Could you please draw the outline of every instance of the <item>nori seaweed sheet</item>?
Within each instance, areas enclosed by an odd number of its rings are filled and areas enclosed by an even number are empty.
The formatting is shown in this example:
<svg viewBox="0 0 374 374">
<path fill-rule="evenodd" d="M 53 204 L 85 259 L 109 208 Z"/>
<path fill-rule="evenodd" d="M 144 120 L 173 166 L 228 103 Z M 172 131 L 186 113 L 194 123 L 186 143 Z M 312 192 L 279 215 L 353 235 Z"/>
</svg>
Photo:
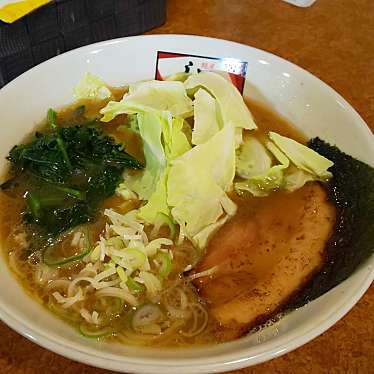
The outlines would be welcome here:
<svg viewBox="0 0 374 374">
<path fill-rule="evenodd" d="M 350 276 L 364 260 L 371 256 L 374 246 L 374 169 L 368 165 L 340 151 L 336 146 L 332 146 L 317 137 L 309 141 L 308 146 L 320 154 L 334 162 L 334 166 L 330 170 L 334 175 L 327 185 L 329 198 L 337 208 L 337 219 L 335 231 L 327 244 L 327 261 L 323 267 L 291 301 L 286 307 L 291 309 L 299 307 L 329 291 Z"/>
</svg>

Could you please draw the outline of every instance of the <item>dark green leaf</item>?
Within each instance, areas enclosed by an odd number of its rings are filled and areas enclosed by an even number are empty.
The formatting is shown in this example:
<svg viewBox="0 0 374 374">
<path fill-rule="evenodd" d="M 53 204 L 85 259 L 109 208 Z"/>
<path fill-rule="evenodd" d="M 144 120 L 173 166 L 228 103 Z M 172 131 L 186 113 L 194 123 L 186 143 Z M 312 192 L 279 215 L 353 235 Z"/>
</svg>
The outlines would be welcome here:
<svg viewBox="0 0 374 374">
<path fill-rule="evenodd" d="M 95 218 L 98 207 L 103 200 L 114 194 L 116 188 L 122 180 L 122 174 L 125 168 L 142 168 L 141 164 L 134 158 L 125 152 L 120 144 L 116 143 L 113 138 L 105 135 L 96 123 L 63 128 L 57 127 L 57 115 L 52 109 L 48 113 L 48 121 L 53 130 L 45 133 L 36 133 L 31 143 L 14 146 L 7 158 L 12 164 L 12 177 L 1 185 L 2 189 L 22 196 L 26 193 L 29 212 L 24 215 L 24 221 L 41 230 L 41 235 L 57 235 L 73 227 L 90 221 Z"/>
</svg>

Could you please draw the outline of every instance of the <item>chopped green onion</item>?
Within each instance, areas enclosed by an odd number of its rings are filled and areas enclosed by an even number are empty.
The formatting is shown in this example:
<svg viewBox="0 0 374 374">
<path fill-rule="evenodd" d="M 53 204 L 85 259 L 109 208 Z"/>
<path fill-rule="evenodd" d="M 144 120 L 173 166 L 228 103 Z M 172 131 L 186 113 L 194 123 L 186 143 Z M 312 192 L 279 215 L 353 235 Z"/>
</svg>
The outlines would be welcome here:
<svg viewBox="0 0 374 374">
<path fill-rule="evenodd" d="M 107 269 L 111 268 L 115 268 L 116 267 L 116 263 L 112 260 L 110 260 L 110 261 L 104 264 L 105 268 Z"/>
<path fill-rule="evenodd" d="M 156 323 L 163 318 L 163 313 L 158 305 L 149 303 L 147 303 L 137 308 L 134 314 L 132 320 L 132 325 L 133 329 L 138 329 L 150 324 Z"/>
<path fill-rule="evenodd" d="M 145 254 L 141 251 L 137 249 L 133 248 L 129 248 L 125 250 L 126 257 L 125 260 L 129 265 L 132 269 L 138 269 L 142 267 L 147 258 Z"/>
<path fill-rule="evenodd" d="M 156 260 L 160 262 L 160 269 L 159 273 L 162 278 L 164 278 L 168 276 L 172 269 L 172 260 L 170 254 L 165 252 L 159 252 L 156 257 Z"/>
<path fill-rule="evenodd" d="M 117 266 L 116 269 L 118 275 L 122 282 L 126 282 L 128 278 L 124 270 L 121 266 Z"/>
<path fill-rule="evenodd" d="M 100 257 L 100 247 L 98 244 L 91 253 L 90 257 L 93 262 L 96 262 Z"/>
<path fill-rule="evenodd" d="M 113 303 L 113 313 L 120 313 L 124 306 L 124 300 L 123 300 L 119 298 L 114 298 Z"/>
<path fill-rule="evenodd" d="M 144 291 L 145 289 L 144 285 L 134 280 L 133 278 L 129 277 L 127 278 L 126 284 L 131 292 L 137 294 L 135 293 L 140 293 Z"/>
<path fill-rule="evenodd" d="M 152 297 L 156 296 L 158 293 L 162 288 L 162 284 L 160 280 L 157 276 L 150 272 L 146 271 L 140 271 L 139 274 L 139 278 L 143 280 L 147 291 L 147 294 Z"/>
<path fill-rule="evenodd" d="M 162 226 L 166 225 L 169 227 L 170 235 L 171 239 L 174 239 L 176 235 L 176 225 L 171 218 L 167 215 L 163 213 L 159 212 L 160 213 L 157 213 L 154 225 L 154 228 L 151 235 L 154 236 L 157 234 Z"/>
<path fill-rule="evenodd" d="M 99 339 L 108 336 L 113 335 L 114 331 L 112 327 L 106 327 L 98 329 L 96 328 L 92 328 L 92 326 L 88 326 L 86 323 L 82 323 L 81 325 L 80 323 L 79 330 L 81 335 L 86 338 L 95 339 Z"/>
<path fill-rule="evenodd" d="M 116 249 L 118 250 L 123 248 L 124 246 L 123 240 L 120 237 L 116 236 L 117 237 L 112 237 L 106 240 L 106 244 L 112 246 Z"/>
</svg>

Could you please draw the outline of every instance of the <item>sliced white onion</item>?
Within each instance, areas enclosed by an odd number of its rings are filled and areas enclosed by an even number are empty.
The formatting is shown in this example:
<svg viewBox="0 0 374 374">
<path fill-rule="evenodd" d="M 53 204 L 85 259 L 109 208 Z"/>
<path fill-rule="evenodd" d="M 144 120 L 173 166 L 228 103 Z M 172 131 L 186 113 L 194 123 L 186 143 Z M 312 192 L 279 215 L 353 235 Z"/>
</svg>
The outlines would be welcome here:
<svg viewBox="0 0 374 374">
<path fill-rule="evenodd" d="M 96 296 L 99 297 L 106 296 L 113 297 L 117 297 L 123 300 L 129 304 L 135 307 L 138 303 L 137 299 L 130 293 L 123 289 L 112 287 L 107 287 L 96 292 Z"/>
<path fill-rule="evenodd" d="M 104 238 L 100 237 L 99 247 L 100 249 L 100 258 L 99 256 L 100 261 L 104 261 L 106 252 L 106 248 Z"/>
<path fill-rule="evenodd" d="M 118 285 L 122 282 L 121 281 L 118 277 L 117 279 L 110 281 L 105 282 L 103 281 L 99 282 L 98 284 L 94 286 L 97 289 L 101 289 Z"/>
<path fill-rule="evenodd" d="M 77 278 L 81 276 L 87 276 L 91 275 L 92 276 L 96 276 L 98 270 L 100 265 L 100 264 L 98 261 L 94 263 L 96 264 L 90 263 L 88 263 L 80 272 L 77 276 Z"/>
<path fill-rule="evenodd" d="M 142 279 L 147 290 L 148 295 L 152 297 L 156 295 L 162 288 L 161 282 L 160 281 L 155 275 L 149 272 L 145 271 L 140 271 L 139 274 L 139 278 Z"/>
<path fill-rule="evenodd" d="M 99 324 L 99 316 L 97 311 L 93 311 L 91 317 L 93 323 L 97 325 Z"/>
<path fill-rule="evenodd" d="M 73 247 L 75 247 L 79 244 L 81 237 L 82 233 L 80 231 L 76 231 L 73 236 L 71 243 L 72 248 Z"/>
<path fill-rule="evenodd" d="M 144 225 L 141 224 L 135 220 L 130 218 L 130 212 L 132 215 L 133 211 L 131 211 L 124 215 L 116 212 L 112 209 L 105 209 L 104 214 L 105 215 L 109 218 L 114 225 L 126 225 L 135 229 L 139 231 L 143 231 Z"/>
<path fill-rule="evenodd" d="M 89 313 L 87 309 L 83 308 L 81 308 L 80 313 L 81 316 L 89 323 L 93 323 L 91 314 Z"/>
<path fill-rule="evenodd" d="M 201 272 L 193 274 L 189 276 L 188 277 L 189 280 L 193 280 L 199 278 L 213 275 L 218 269 L 218 266 L 215 266 L 213 267 Z"/>
<path fill-rule="evenodd" d="M 116 270 L 113 266 L 113 268 L 109 268 L 109 269 L 102 272 L 98 274 L 94 277 L 94 280 L 98 282 L 106 278 L 115 274 L 116 274 Z"/>
<path fill-rule="evenodd" d="M 72 281 L 71 282 L 68 288 L 68 292 L 67 293 L 68 297 L 72 297 L 72 294 L 73 296 L 77 284 L 84 281 L 90 283 L 95 289 L 98 284 L 99 283 L 92 278 L 88 277 L 78 277 L 80 278 L 76 278 Z"/>
</svg>

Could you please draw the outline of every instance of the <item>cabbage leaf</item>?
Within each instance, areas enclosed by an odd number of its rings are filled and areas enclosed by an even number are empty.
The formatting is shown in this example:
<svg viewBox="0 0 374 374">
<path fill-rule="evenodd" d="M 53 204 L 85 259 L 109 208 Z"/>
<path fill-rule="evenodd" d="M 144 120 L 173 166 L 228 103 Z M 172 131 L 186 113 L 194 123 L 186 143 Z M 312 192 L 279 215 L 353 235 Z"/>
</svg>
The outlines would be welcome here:
<svg viewBox="0 0 374 374">
<path fill-rule="evenodd" d="M 218 221 L 207 226 L 194 236 L 194 243 L 196 244 L 198 248 L 203 249 L 207 244 L 210 237 L 222 226 L 227 222 L 230 217 L 231 216 L 227 214 L 222 219 L 221 217 Z"/>
<path fill-rule="evenodd" d="M 201 248 L 201 243 L 206 243 L 207 234 L 203 240 L 197 241 L 196 236 L 225 216 L 235 214 L 236 206 L 225 193 L 231 189 L 235 171 L 235 134 L 233 126 L 226 126 L 208 141 L 191 149 L 173 162 L 170 169 L 167 183 L 168 197 L 168 205 L 172 208 L 171 213 L 180 226 L 181 232 Z"/>
<path fill-rule="evenodd" d="M 159 116 L 162 133 L 158 134 L 163 143 L 166 165 L 168 165 L 170 161 L 180 156 L 192 148 L 182 130 L 183 126 L 183 118 L 172 118 L 169 112 L 164 112 L 163 116 Z M 154 192 L 149 197 L 147 204 L 140 208 L 138 215 L 148 223 L 154 223 L 158 213 L 162 213 L 166 215 L 170 216 L 170 210 L 167 203 L 167 181 L 169 170 L 168 166 L 162 170 L 162 174 L 159 177 Z M 149 123 L 145 125 L 151 126 L 153 124 Z"/>
<path fill-rule="evenodd" d="M 311 149 L 289 138 L 285 137 L 273 132 L 269 132 L 269 139 L 264 146 L 258 140 L 248 137 L 238 151 L 236 168 L 237 174 L 246 179 L 235 184 L 235 188 L 238 193 L 245 191 L 251 192 L 254 196 L 266 196 L 271 192 L 278 189 L 283 189 L 290 192 L 294 191 L 302 187 L 307 182 L 316 180 L 325 181 L 329 179 L 332 175 L 327 169 L 333 165 L 331 161 L 320 155 Z M 272 166 L 273 162 L 269 156 L 269 152 L 277 160 L 278 164 Z"/>
<path fill-rule="evenodd" d="M 184 83 L 187 90 L 195 90 L 202 87 L 208 91 L 218 102 L 222 119 L 224 124 L 231 123 L 234 127 L 242 129 L 252 130 L 257 128 L 252 115 L 245 103 L 242 96 L 233 84 L 218 74 L 211 72 L 202 72 L 200 73 L 191 75 Z"/>
<path fill-rule="evenodd" d="M 168 121 L 164 121 L 163 134 L 162 132 L 165 153 L 167 161 L 170 161 L 180 156 L 191 149 L 191 146 L 183 130 L 184 122 L 183 118 L 178 117 L 172 119 L 169 112 L 169 115 Z"/>
<path fill-rule="evenodd" d="M 292 192 L 302 187 L 308 182 L 316 180 L 318 180 L 318 178 L 314 175 L 301 169 L 299 169 L 293 165 L 291 165 L 286 171 L 284 175 L 284 189 L 290 192 Z"/>
<path fill-rule="evenodd" d="M 192 143 L 195 145 L 202 144 L 208 140 L 220 130 L 220 128 L 217 117 L 216 101 L 206 90 L 200 89 L 195 93 L 194 108 L 194 126 L 192 134 Z"/>
<path fill-rule="evenodd" d="M 269 170 L 272 164 L 272 160 L 271 156 L 264 145 L 257 139 L 253 137 L 249 136 L 244 141 L 240 148 L 237 150 L 236 165 L 236 174 L 241 177 L 247 179 L 264 173 Z"/>
<path fill-rule="evenodd" d="M 120 102 L 111 101 L 103 108 L 99 111 L 103 116 L 100 121 L 106 122 L 110 121 L 120 114 L 127 114 L 169 111 L 172 116 L 186 118 L 192 114 L 192 100 L 187 96 L 185 88 L 182 82 L 174 81 L 146 81 L 130 86 L 129 93 L 125 94 Z"/>
<path fill-rule="evenodd" d="M 143 141 L 143 148 L 146 164 L 144 171 L 140 174 L 126 176 L 125 181 L 126 185 L 139 196 L 140 199 L 147 201 L 155 190 L 159 180 L 166 166 L 166 159 L 165 154 L 161 140 L 161 136 L 163 128 L 163 122 L 165 118 L 156 113 L 150 112 L 148 113 L 139 113 L 137 116 L 137 121 L 139 129 L 139 133 Z"/>
<path fill-rule="evenodd" d="M 150 197 L 147 203 L 139 209 L 139 214 L 138 212 L 139 217 L 148 223 L 152 224 L 155 220 L 158 214 L 158 213 L 162 213 L 168 216 L 170 215 L 170 210 L 167 203 L 167 184 L 166 186 L 168 171 L 166 168 L 157 183 L 155 190 Z"/>
<path fill-rule="evenodd" d="M 265 163 L 262 159 L 269 156 L 265 148 L 261 143 L 257 144 L 249 141 L 256 145 L 255 152 L 261 150 L 262 157 L 256 156 L 255 161 L 261 165 L 255 166 L 251 170 L 262 170 L 262 172 L 256 175 L 251 176 L 246 180 L 235 184 L 235 188 L 238 193 L 245 191 L 251 192 L 254 196 L 266 196 L 271 192 L 276 190 L 282 187 L 284 182 L 284 172 L 289 166 L 289 159 L 277 148 L 275 144 L 270 141 L 266 142 L 266 147 L 271 153 L 278 163 L 265 169 L 264 168 Z M 253 162 L 253 154 L 247 154 L 251 162 Z"/>
<path fill-rule="evenodd" d="M 269 137 L 284 153 L 292 162 L 296 167 L 318 177 L 319 179 L 324 180 L 329 180 L 332 176 L 331 172 L 328 171 L 329 168 L 333 166 L 333 162 L 322 156 L 310 148 L 297 142 L 293 139 L 282 136 L 274 132 L 270 132 Z"/>
<path fill-rule="evenodd" d="M 87 72 L 76 86 L 73 92 L 74 98 L 78 100 L 83 99 L 93 99 L 102 100 L 110 98 L 112 96 L 111 92 L 105 83 L 98 77 L 92 74 Z"/>
</svg>

